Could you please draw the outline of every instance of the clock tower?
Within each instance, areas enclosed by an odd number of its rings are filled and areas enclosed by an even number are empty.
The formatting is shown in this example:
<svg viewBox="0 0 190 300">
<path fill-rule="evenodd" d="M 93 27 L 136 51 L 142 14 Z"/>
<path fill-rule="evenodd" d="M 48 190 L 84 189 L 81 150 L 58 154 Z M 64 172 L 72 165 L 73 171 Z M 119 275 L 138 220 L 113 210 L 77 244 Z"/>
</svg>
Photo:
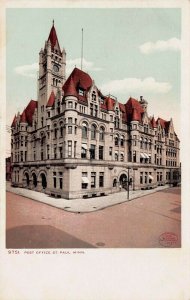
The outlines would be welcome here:
<svg viewBox="0 0 190 300">
<path fill-rule="evenodd" d="M 66 59 L 66 55 L 65 48 L 61 51 L 56 31 L 54 25 L 54 20 L 49 35 L 48 39 L 45 43 L 45 48 L 40 50 L 39 57 L 39 67 L 38 90 L 38 128 L 45 126 L 44 119 L 45 121 L 45 108 L 49 98 L 52 92 L 52 90 L 56 96 L 58 90 L 61 89 L 66 79 L 65 73 Z"/>
</svg>

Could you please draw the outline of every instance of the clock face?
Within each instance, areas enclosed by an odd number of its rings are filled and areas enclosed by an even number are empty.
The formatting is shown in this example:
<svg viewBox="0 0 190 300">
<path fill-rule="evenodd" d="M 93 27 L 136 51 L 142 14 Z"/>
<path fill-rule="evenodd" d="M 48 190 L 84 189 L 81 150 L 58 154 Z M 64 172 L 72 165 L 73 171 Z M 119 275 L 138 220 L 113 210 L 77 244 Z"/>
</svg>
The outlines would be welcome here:
<svg viewBox="0 0 190 300">
<path fill-rule="evenodd" d="M 53 65 L 53 69 L 56 73 L 57 72 L 59 71 L 59 67 L 57 65 Z"/>
</svg>

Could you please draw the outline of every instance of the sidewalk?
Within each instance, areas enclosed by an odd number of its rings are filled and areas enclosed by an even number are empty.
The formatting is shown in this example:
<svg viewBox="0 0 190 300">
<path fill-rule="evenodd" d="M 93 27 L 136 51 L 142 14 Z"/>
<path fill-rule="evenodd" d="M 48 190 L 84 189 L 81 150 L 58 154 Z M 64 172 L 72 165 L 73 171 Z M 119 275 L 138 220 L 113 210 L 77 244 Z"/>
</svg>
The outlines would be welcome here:
<svg viewBox="0 0 190 300">
<path fill-rule="evenodd" d="M 146 190 L 130 191 L 130 198 L 131 199 L 127 200 L 127 191 L 123 191 L 106 196 L 90 198 L 86 199 L 79 199 L 69 200 L 61 198 L 62 199 L 57 199 L 43 193 L 38 192 L 22 188 L 17 188 L 11 187 L 10 182 L 7 182 L 6 189 L 9 192 L 37 201 L 65 210 L 65 211 L 78 213 L 91 212 L 106 208 L 107 207 L 122 203 L 137 198 L 150 194 L 154 193 L 161 190 L 169 188 L 169 185 L 161 186 L 151 190 Z"/>
</svg>

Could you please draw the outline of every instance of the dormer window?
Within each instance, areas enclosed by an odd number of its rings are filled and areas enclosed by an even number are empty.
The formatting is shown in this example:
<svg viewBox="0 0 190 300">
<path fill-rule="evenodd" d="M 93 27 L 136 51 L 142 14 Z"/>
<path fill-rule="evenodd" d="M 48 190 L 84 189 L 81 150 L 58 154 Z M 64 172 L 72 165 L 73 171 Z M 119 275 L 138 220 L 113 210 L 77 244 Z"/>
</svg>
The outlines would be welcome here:
<svg viewBox="0 0 190 300">
<path fill-rule="evenodd" d="M 81 89 L 79 89 L 79 94 L 80 96 L 84 96 L 84 91 Z"/>
</svg>

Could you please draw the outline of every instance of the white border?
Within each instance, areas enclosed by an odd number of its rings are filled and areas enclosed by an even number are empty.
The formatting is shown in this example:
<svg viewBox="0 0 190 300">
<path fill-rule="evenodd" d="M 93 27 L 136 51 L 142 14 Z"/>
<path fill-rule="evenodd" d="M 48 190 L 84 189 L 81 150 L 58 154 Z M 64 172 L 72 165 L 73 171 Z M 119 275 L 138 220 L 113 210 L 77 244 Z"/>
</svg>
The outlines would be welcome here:
<svg viewBox="0 0 190 300">
<path fill-rule="evenodd" d="M 10 1 L 1 1 L 0 20 L 0 60 L 1 64 L 0 89 L 1 102 L 0 109 L 0 143 L 1 147 L 0 168 L 1 175 L 0 186 L 1 190 L 0 203 L 0 231 L 1 235 L 0 270 L 0 299 L 11 300 L 47 300 L 51 299 L 78 300 L 113 300 L 173 300 L 190 299 L 190 220 L 190 161 L 189 157 L 190 151 L 190 65 L 190 2 L 186 0 L 177 1 L 173 0 L 163 1 L 143 1 L 59 1 Z M 173 7 L 180 7 L 182 11 L 182 42 L 183 46 L 182 57 L 181 130 L 182 193 L 182 249 L 121 249 L 87 250 L 85 256 L 67 256 L 57 255 L 45 256 L 41 255 L 21 256 L 8 255 L 5 249 L 5 164 L 5 126 L 6 122 L 5 117 L 6 113 L 5 108 L 6 104 L 5 79 L 6 70 L 5 61 L 5 47 L 6 43 L 5 28 L 5 10 L 9 7 L 32 8 L 84 7 L 118 8 L 123 7 L 156 7 L 160 8 Z"/>
</svg>

